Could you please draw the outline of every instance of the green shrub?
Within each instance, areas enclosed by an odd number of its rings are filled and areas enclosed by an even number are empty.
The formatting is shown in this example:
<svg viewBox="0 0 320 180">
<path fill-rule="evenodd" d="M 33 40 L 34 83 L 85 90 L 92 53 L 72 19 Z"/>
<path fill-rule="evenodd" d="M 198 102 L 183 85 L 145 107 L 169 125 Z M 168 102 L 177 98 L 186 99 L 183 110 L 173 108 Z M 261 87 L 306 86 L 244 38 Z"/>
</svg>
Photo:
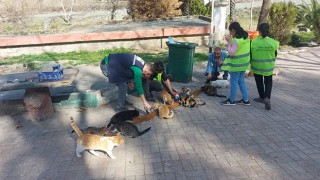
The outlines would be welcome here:
<svg viewBox="0 0 320 180">
<path fill-rule="evenodd" d="M 307 3 L 303 1 L 303 4 L 298 6 L 299 8 L 297 16 L 297 22 L 308 28 L 314 32 L 316 37 L 316 40 L 319 44 L 320 42 L 320 3 L 316 0 L 311 0 L 311 4 L 309 5 L 305 4 Z"/>
<path fill-rule="evenodd" d="M 290 45 L 297 47 L 306 45 L 306 44 L 312 40 L 314 40 L 316 36 L 315 35 L 313 32 L 300 32 L 298 33 L 292 34 L 291 38 L 291 42 Z"/>
<path fill-rule="evenodd" d="M 198 15 L 209 16 L 211 13 L 211 5 L 209 6 L 204 5 L 202 0 L 190 0 L 190 15 Z M 209 8 L 210 6 L 210 10 L 209 12 Z"/>
<path fill-rule="evenodd" d="M 198 15 L 209 16 L 211 13 L 211 3 L 208 3 L 207 5 L 204 5 L 202 0 L 180 0 L 182 3 L 180 7 L 181 10 L 183 15 Z M 210 4 L 210 7 L 209 5 Z"/>
<path fill-rule="evenodd" d="M 270 10 L 268 23 L 270 24 L 270 37 L 271 37 L 279 41 L 281 45 L 284 45 L 290 42 L 292 28 L 295 26 L 295 22 L 297 13 L 297 7 L 291 2 L 287 3 L 281 2 L 276 2 L 278 3 L 273 3 Z"/>
</svg>

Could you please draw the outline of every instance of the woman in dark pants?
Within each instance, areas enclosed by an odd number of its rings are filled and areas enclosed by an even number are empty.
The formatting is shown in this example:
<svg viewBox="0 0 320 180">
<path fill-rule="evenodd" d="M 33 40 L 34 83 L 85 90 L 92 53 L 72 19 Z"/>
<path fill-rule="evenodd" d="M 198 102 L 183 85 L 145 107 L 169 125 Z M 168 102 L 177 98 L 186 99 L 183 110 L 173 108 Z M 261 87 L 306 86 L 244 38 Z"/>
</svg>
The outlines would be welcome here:
<svg viewBox="0 0 320 180">
<path fill-rule="evenodd" d="M 279 42 L 269 37 L 268 38 L 269 32 L 269 25 L 266 23 L 261 23 L 258 28 L 260 36 L 252 40 L 251 45 L 251 69 L 254 75 L 257 88 L 259 94 L 259 98 L 254 98 L 254 101 L 264 103 L 267 110 L 271 110 L 271 105 L 270 101 L 272 88 L 272 76 L 275 65 L 275 61 L 277 54 L 277 50 L 279 46 Z"/>
</svg>

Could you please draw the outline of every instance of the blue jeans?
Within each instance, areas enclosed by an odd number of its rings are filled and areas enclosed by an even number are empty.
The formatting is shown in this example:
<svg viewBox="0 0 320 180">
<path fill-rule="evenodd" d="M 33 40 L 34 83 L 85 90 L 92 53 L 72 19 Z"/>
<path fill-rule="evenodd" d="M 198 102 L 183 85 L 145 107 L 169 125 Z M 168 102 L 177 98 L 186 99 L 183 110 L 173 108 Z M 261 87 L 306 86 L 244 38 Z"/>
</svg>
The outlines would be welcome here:
<svg viewBox="0 0 320 180">
<path fill-rule="evenodd" d="M 126 82 L 124 83 L 117 83 L 116 85 L 118 88 L 118 97 L 116 109 L 118 110 L 123 109 L 125 108 L 126 94 L 128 90 L 128 86 Z"/>
<path fill-rule="evenodd" d="M 245 81 L 244 82 L 245 71 L 241 71 L 243 72 L 230 72 L 230 97 L 229 97 L 231 101 L 235 101 L 236 96 L 237 92 L 237 85 L 239 85 L 241 93 L 242 93 L 242 98 L 244 101 L 248 101 L 249 99 L 247 88 Z"/>
</svg>

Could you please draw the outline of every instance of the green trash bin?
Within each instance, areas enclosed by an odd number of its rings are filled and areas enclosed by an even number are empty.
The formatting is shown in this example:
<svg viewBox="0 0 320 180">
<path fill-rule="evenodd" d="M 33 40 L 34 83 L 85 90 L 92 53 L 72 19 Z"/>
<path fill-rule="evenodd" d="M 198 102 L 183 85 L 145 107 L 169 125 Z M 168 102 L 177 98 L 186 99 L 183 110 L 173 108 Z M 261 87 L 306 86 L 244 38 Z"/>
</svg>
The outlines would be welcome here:
<svg viewBox="0 0 320 180">
<path fill-rule="evenodd" d="M 172 75 L 173 77 L 173 81 L 186 83 L 192 79 L 193 67 L 193 61 L 195 49 L 195 47 L 199 45 L 195 43 L 182 42 L 178 42 L 172 43 L 166 42 L 166 43 L 169 48 L 169 59 L 167 69 L 167 73 Z"/>
</svg>

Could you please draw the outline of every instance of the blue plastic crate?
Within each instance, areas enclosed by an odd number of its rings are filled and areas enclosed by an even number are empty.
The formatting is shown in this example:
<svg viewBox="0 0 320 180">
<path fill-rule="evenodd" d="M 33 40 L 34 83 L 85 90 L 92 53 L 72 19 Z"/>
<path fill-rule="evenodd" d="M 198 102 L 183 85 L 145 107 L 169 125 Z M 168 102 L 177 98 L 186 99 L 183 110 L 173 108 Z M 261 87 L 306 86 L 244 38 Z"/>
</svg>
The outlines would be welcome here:
<svg viewBox="0 0 320 180">
<path fill-rule="evenodd" d="M 53 72 L 38 72 L 38 78 L 39 82 L 47 82 L 58 81 L 63 78 L 63 68 L 62 70 Z"/>
</svg>

